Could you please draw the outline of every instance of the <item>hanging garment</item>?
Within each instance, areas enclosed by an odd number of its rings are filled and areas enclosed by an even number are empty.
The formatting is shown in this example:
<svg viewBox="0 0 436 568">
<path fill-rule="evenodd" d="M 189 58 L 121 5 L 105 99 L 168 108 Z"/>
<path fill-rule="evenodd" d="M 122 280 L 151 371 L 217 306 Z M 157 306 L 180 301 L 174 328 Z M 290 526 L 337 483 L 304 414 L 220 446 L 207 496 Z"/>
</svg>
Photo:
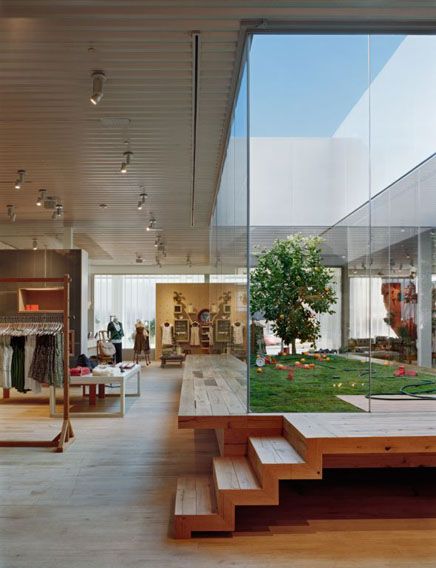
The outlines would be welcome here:
<svg viewBox="0 0 436 568">
<path fill-rule="evenodd" d="M 11 375 L 11 364 L 12 360 L 13 350 L 10 344 L 10 336 L 5 336 L 0 339 L 0 386 L 4 388 L 12 388 Z"/>
<path fill-rule="evenodd" d="M 11 337 L 11 346 L 13 350 L 11 365 L 11 378 L 12 386 L 18 391 L 22 393 L 26 393 L 25 384 L 25 337 Z"/>
<path fill-rule="evenodd" d="M 45 335 L 37 336 L 36 340 L 36 344 L 32 361 L 29 372 L 29 376 L 33 379 L 40 382 L 52 385 L 61 386 L 63 382 L 63 338 L 61 333 L 54 335 Z"/>
<path fill-rule="evenodd" d="M 36 345 L 36 337 L 32 335 L 26 338 L 25 349 L 25 389 L 33 391 L 35 393 L 41 392 L 41 384 L 30 377 L 29 374 L 31 364 Z"/>
<path fill-rule="evenodd" d="M 200 346 L 200 329 L 198 325 L 194 325 L 191 327 L 190 344 L 192 346 Z"/>
<path fill-rule="evenodd" d="M 242 345 L 244 342 L 244 332 L 243 334 L 244 327 L 242 323 L 238 322 L 233 324 L 232 323 L 233 333 L 233 343 L 236 345 Z"/>
<path fill-rule="evenodd" d="M 172 345 L 173 343 L 173 326 L 170 324 L 167 325 L 163 324 L 162 327 L 162 344 L 165 345 Z"/>
</svg>

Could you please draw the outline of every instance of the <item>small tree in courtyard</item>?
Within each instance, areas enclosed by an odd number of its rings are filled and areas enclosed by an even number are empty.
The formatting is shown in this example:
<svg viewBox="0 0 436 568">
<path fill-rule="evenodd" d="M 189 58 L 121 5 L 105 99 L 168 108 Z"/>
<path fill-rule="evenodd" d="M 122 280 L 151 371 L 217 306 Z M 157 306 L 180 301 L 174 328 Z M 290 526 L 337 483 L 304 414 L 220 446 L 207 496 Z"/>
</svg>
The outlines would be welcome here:
<svg viewBox="0 0 436 568">
<path fill-rule="evenodd" d="M 300 234 L 295 234 L 283 240 L 276 240 L 270 250 L 263 250 L 257 253 L 257 265 L 251 274 L 251 308 L 253 313 L 257 311 L 263 312 L 265 319 L 273 323 L 273 332 L 287 344 L 292 346 L 292 354 L 296 354 L 296 340 L 310 342 L 313 346 L 320 335 L 320 324 L 316 315 L 335 312 L 331 309 L 337 299 L 331 286 L 333 279 L 332 271 L 323 265 L 321 255 L 321 238 L 312 236 L 306 237 Z"/>
</svg>

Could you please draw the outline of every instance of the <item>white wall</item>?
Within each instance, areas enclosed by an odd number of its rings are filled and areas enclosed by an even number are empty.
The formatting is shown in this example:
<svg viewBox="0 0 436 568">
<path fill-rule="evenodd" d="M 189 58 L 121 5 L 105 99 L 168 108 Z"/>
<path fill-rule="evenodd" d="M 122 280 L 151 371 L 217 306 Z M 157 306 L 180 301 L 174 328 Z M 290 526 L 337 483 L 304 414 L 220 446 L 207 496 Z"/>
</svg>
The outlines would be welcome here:
<svg viewBox="0 0 436 568">
<path fill-rule="evenodd" d="M 369 196 L 369 147 L 371 147 L 371 196 L 375 195 L 433 154 L 436 150 L 436 36 L 411 36 L 406 38 L 371 84 L 370 90 L 364 93 L 331 138 L 252 138 L 250 161 L 250 212 L 252 225 L 294 226 L 333 225 L 366 202 Z M 373 220 L 374 224 L 393 224 L 414 226 L 433 225 L 436 211 L 435 187 L 436 173 L 424 180 L 417 176 L 405 184 L 391 203 L 378 202 Z M 371 117 L 371 143 L 369 146 L 369 100 Z M 377 47 L 375 38 L 372 44 L 373 56 Z"/>
</svg>

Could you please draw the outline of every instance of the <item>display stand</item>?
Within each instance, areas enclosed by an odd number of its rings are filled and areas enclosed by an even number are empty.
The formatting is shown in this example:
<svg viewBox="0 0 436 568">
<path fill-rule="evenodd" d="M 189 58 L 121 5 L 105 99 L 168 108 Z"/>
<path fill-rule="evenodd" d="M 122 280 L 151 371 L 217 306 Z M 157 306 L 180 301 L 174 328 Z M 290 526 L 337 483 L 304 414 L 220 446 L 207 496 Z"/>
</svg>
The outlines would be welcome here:
<svg viewBox="0 0 436 568">
<path fill-rule="evenodd" d="M 63 285 L 63 327 L 64 343 L 63 347 L 64 351 L 63 362 L 63 421 L 61 431 L 51 440 L 0 440 L 0 447 L 54 447 L 56 452 L 63 452 L 67 443 L 72 442 L 74 438 L 74 434 L 70 419 L 69 380 L 69 343 L 70 339 L 69 328 L 69 321 L 70 287 L 71 277 L 66 273 L 62 279 L 58 278 L 0 278 L 0 283 L 45 283 L 59 284 Z M 7 394 L 4 398 L 8 398 Z"/>
</svg>

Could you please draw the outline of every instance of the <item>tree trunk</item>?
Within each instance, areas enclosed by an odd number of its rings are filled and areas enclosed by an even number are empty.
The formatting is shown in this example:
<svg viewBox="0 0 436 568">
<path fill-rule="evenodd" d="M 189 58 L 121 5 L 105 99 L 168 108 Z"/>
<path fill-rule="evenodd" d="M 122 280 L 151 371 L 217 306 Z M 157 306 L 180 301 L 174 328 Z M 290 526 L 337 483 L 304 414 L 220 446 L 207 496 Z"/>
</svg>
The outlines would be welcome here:
<svg viewBox="0 0 436 568">
<path fill-rule="evenodd" d="M 294 338 L 291 340 L 292 350 L 292 355 L 296 355 L 297 354 L 296 347 L 296 338 Z"/>
</svg>

